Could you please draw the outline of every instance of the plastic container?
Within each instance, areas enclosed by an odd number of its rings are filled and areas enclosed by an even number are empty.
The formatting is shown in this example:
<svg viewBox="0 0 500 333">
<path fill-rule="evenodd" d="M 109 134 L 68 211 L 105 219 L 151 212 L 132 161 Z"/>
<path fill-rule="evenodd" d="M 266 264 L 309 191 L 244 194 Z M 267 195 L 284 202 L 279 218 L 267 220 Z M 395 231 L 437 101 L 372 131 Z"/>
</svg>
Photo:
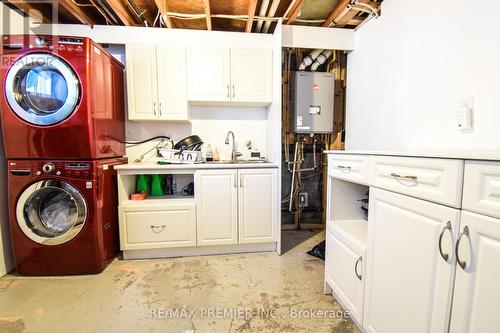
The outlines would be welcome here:
<svg viewBox="0 0 500 333">
<path fill-rule="evenodd" d="M 151 193 L 151 179 L 149 175 L 139 175 L 137 178 L 136 188 L 136 192 L 139 193 L 145 192 L 146 193 Z"/>
<path fill-rule="evenodd" d="M 163 175 L 153 175 L 152 179 L 151 190 L 151 196 L 161 196 L 165 195 L 165 193 L 163 185 L 164 179 Z"/>
</svg>

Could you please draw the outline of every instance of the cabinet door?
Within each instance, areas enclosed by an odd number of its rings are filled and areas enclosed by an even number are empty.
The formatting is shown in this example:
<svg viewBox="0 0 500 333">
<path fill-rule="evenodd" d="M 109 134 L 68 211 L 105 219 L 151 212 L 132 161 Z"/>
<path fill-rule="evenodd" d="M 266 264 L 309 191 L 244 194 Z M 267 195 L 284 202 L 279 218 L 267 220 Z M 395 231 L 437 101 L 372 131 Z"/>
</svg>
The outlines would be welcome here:
<svg viewBox="0 0 500 333">
<path fill-rule="evenodd" d="M 272 103 L 272 50 L 258 49 L 231 49 L 231 101 L 236 102 Z"/>
<path fill-rule="evenodd" d="M 188 100 L 193 101 L 230 101 L 230 51 L 226 48 L 187 48 L 187 55 L 188 89 Z"/>
<path fill-rule="evenodd" d="M 158 86 L 158 115 L 160 120 L 188 120 L 187 86 L 186 79 L 187 74 L 186 69 L 186 52 L 184 47 L 159 45 L 157 48 Z"/>
<path fill-rule="evenodd" d="M 448 332 L 455 265 L 453 254 L 453 245 L 459 225 L 459 210 L 371 187 L 369 213 L 364 315 L 363 326 L 367 332 L 389 333 L 410 332 Z M 446 261 L 441 257 L 438 244 L 442 232 L 442 253 L 449 256 Z M 445 229 L 449 222 L 450 229 Z"/>
<path fill-rule="evenodd" d="M 467 332 L 473 333 L 478 332 L 500 332 L 500 317 L 498 311 L 500 307 L 500 286 L 499 282 L 500 270 L 500 219 L 493 218 L 463 211 L 460 225 L 462 234 L 466 227 L 469 233 L 463 235 L 458 247 L 458 259 L 465 262 L 464 268 L 457 264 L 456 271 L 452 316 L 450 332 L 456 333 Z"/>
<path fill-rule="evenodd" d="M 364 290 L 364 271 L 365 251 L 344 240 L 341 236 L 329 227 L 327 227 L 325 261 L 325 279 L 340 303 L 351 313 L 351 317 L 362 326 L 363 314 Z"/>
<path fill-rule="evenodd" d="M 198 245 L 212 245 L 235 244 L 238 242 L 237 228 L 237 174 L 236 170 L 198 170 L 195 176 L 195 194 L 197 205 L 197 235 Z"/>
<path fill-rule="evenodd" d="M 156 49 L 155 45 L 131 44 L 127 44 L 126 49 L 126 68 L 127 86 L 128 108 L 128 116 L 130 120 L 154 120 L 158 118 L 157 107 L 157 82 Z"/>
<path fill-rule="evenodd" d="M 277 242 L 277 208 L 278 204 L 277 193 L 277 171 L 274 169 L 248 169 L 248 170 L 238 170 L 239 180 L 238 210 L 239 212 L 239 243 Z"/>
</svg>

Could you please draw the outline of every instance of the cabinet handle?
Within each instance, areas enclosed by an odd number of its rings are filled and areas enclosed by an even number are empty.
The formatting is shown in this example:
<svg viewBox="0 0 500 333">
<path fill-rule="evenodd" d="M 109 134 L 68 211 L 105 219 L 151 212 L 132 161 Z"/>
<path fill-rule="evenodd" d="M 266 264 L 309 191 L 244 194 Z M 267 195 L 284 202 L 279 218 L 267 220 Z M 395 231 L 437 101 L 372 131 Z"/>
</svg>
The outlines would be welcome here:
<svg viewBox="0 0 500 333">
<path fill-rule="evenodd" d="M 362 275 L 360 274 L 358 274 L 358 264 L 362 262 L 362 257 L 360 256 L 357 260 L 355 264 L 354 270 L 355 272 L 355 274 L 359 280 L 362 280 Z"/>
<path fill-rule="evenodd" d="M 159 102 L 159 112 L 160 118 L 162 115 L 162 104 L 163 103 Z"/>
<path fill-rule="evenodd" d="M 166 225 L 151 225 L 150 227 L 153 232 L 158 234 L 162 232 L 166 227 Z"/>
<path fill-rule="evenodd" d="M 461 240 L 464 235 L 467 237 L 469 237 L 469 230 L 468 226 L 465 226 L 458 239 L 456 245 L 455 249 L 456 255 L 456 261 L 459 266 L 464 270 L 466 269 L 466 261 L 461 261 L 459 257 L 459 248 Z"/>
<path fill-rule="evenodd" d="M 443 253 L 442 246 L 442 239 L 444 235 L 444 234 L 448 229 L 451 233 L 451 221 L 447 221 L 446 225 L 442 230 L 439 237 L 438 246 L 441 257 L 443 258 L 445 262 L 447 262 L 449 258 L 449 254 L 447 253 Z"/>
<path fill-rule="evenodd" d="M 236 85 L 232 84 L 232 96 L 234 99 L 235 95 L 235 86 Z"/>
<path fill-rule="evenodd" d="M 238 186 L 238 178 L 236 175 L 234 178 L 234 187 L 237 188 Z"/>
<path fill-rule="evenodd" d="M 156 102 L 153 102 L 153 112 L 155 116 L 157 115 L 156 112 Z"/>
<path fill-rule="evenodd" d="M 244 180 L 244 178 L 242 174 L 240 176 L 240 187 L 243 188 L 244 186 L 243 178 Z"/>
<path fill-rule="evenodd" d="M 227 84 L 227 98 L 231 97 L 230 96 L 230 86 L 231 85 Z"/>
<path fill-rule="evenodd" d="M 409 179 L 413 180 L 417 180 L 419 178 L 416 176 L 411 176 L 407 175 L 405 176 L 395 173 L 391 173 L 390 175 L 395 178 Z"/>
<path fill-rule="evenodd" d="M 338 165 L 337 168 L 345 170 L 351 170 L 351 166 Z"/>
</svg>

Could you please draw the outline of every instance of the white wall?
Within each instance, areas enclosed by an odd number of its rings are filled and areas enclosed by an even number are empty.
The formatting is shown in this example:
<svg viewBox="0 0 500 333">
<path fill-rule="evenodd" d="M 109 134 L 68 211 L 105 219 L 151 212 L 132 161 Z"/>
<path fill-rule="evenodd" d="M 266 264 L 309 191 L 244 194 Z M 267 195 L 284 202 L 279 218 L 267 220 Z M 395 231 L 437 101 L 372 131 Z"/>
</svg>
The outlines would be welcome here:
<svg viewBox="0 0 500 333">
<path fill-rule="evenodd" d="M 500 92 L 500 24 L 498 18 L 500 11 L 500 0 L 473 1 L 385 0 L 382 5 L 382 17 L 371 21 L 356 32 L 356 48 L 348 57 L 348 83 L 347 94 L 346 149 L 375 149 L 380 150 L 417 149 L 500 149 Z M 474 129 L 466 132 L 456 131 L 454 120 L 460 98 L 474 96 Z"/>
</svg>

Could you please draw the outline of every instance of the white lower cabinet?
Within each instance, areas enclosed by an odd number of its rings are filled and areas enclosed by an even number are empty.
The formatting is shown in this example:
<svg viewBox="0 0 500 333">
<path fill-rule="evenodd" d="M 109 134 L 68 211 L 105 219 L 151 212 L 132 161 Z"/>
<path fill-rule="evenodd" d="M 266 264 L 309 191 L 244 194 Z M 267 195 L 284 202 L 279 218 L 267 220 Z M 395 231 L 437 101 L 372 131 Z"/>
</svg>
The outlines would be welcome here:
<svg viewBox="0 0 500 333">
<path fill-rule="evenodd" d="M 462 236 L 457 246 L 458 254 L 457 262 L 456 271 L 453 306 L 450 332 L 454 333 L 499 332 L 500 328 L 500 316 L 498 312 L 500 305 L 500 219 L 493 218 L 463 211 L 462 214 L 460 231 Z"/>
<path fill-rule="evenodd" d="M 196 246 L 196 226 L 195 205 L 192 203 L 175 203 L 173 204 L 163 204 L 153 205 L 149 204 L 142 206 L 126 207 L 120 207 L 120 242 L 122 250 L 165 248 Z"/>
<path fill-rule="evenodd" d="M 237 170 L 226 169 L 228 170 L 209 170 L 197 171 L 195 175 L 195 188 L 197 208 L 197 225 L 198 245 L 219 245 L 234 244 L 238 243 L 238 236 L 237 225 L 238 221 L 237 202 Z"/>
<path fill-rule="evenodd" d="M 363 327 L 368 332 L 378 333 L 421 332 L 447 332 L 450 314 L 455 266 L 453 246 L 459 223 L 459 210 L 371 187 L 369 213 L 365 295 Z"/>
<path fill-rule="evenodd" d="M 195 175 L 197 212 L 198 245 L 217 245 L 245 243 L 277 242 L 277 173 L 276 169 L 252 169 L 242 170 L 228 169 L 226 170 L 198 170 Z"/>
<path fill-rule="evenodd" d="M 325 281 L 342 306 L 350 312 L 350 316 L 360 325 L 362 325 L 364 300 L 364 267 L 365 249 L 360 247 L 349 241 L 339 232 L 335 230 L 329 225 L 327 226 L 326 241 L 325 276 Z"/>
</svg>

